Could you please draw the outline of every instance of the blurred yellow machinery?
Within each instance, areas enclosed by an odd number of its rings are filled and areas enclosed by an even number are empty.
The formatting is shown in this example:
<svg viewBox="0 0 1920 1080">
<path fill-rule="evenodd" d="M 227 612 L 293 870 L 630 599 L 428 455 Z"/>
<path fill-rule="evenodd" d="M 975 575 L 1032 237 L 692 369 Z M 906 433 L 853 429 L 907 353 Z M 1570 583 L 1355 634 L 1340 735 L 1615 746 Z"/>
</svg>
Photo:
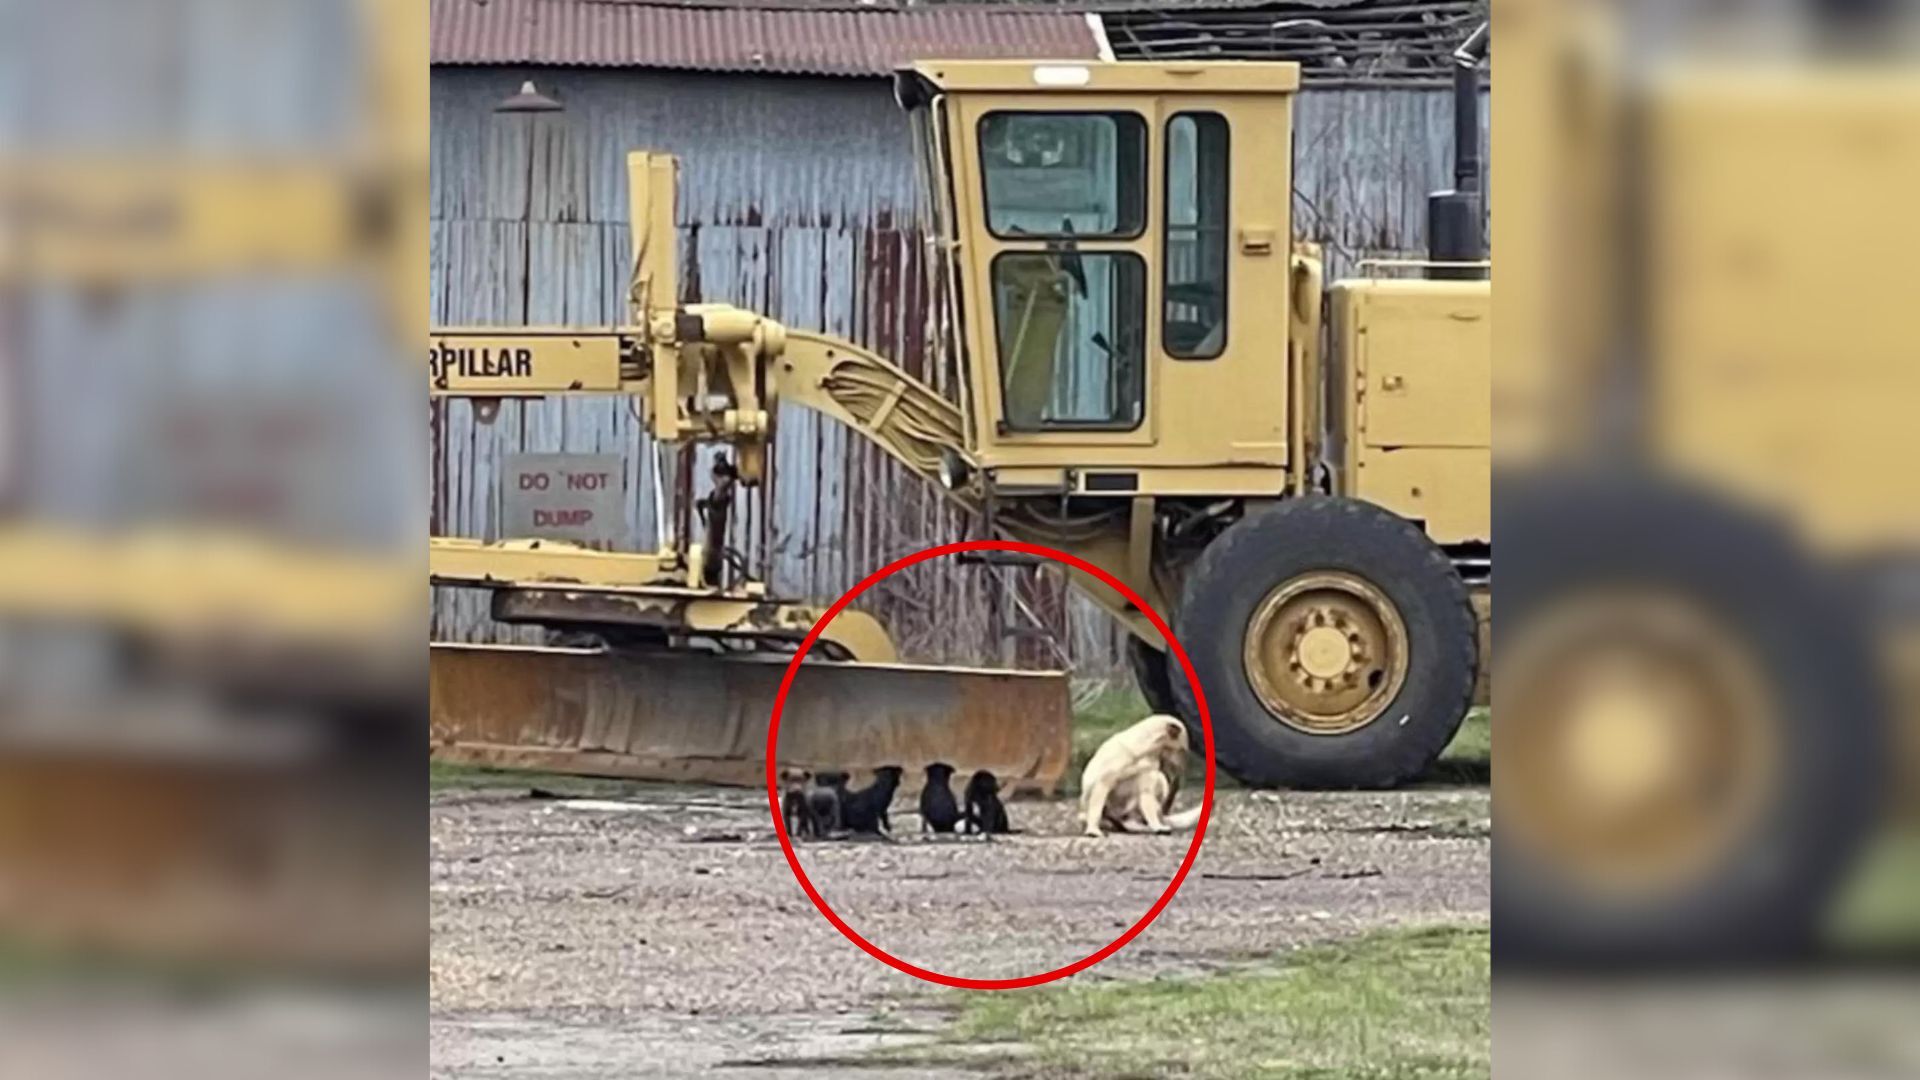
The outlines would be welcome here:
<svg viewBox="0 0 1920 1080">
<path fill-rule="evenodd" d="M 299 541 L 238 525 L 176 519 L 81 525 L 15 502 L 0 525 L 0 629 L 8 645 L 0 729 L 0 935 L 12 949 L 42 943 L 159 953 L 192 961 L 290 962 L 416 973 L 426 944 L 419 883 L 425 830 L 394 826 L 419 819 L 418 722 L 423 671 L 417 654 L 425 596 L 417 554 Z M 162 296 L 172 286 L 248 281 L 351 282 L 386 305 L 381 342 L 417 341 L 428 325 L 419 274 L 427 258 L 427 9 L 354 0 L 340 70 L 358 71 L 341 137 L 322 145 L 227 152 L 151 145 L 45 151 L 14 145 L 0 163 L 0 206 L 8 241 L 0 255 L 0 288 L 9 298 L 81 296 L 102 310 L 119 296 Z M 30 691 L 37 638 L 114 658 L 82 693 Z M 140 94 L 130 85 L 92 87 L 97 108 Z M 270 16 L 250 29 L 267 36 L 303 21 Z M 86 370 L 85 357 L 63 357 L 55 375 Z M 151 43 L 158 54 L 188 36 Z"/>
<path fill-rule="evenodd" d="M 1911 690 L 1916 626 L 1910 583 L 1920 562 L 1920 430 L 1909 415 L 1920 389 L 1910 330 L 1913 252 L 1920 243 L 1920 90 L 1898 5 L 1775 5 L 1746 17 L 1706 5 L 1625 6 L 1587 0 L 1497 0 L 1500 56 L 1493 105 L 1494 236 L 1498 267 L 1493 343 L 1499 528 L 1503 536 L 1494 910 L 1503 956 L 1576 955 L 1605 962 L 1769 957 L 1806 946 L 1871 836 L 1918 698 L 1898 696 L 1902 653 Z"/>
</svg>

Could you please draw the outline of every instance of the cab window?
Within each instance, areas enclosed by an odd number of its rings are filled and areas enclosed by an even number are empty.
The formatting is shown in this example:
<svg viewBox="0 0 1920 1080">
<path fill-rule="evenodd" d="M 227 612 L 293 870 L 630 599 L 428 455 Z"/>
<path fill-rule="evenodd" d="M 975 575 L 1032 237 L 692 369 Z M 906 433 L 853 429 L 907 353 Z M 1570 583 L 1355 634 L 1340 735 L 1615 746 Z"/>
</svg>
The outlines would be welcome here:
<svg viewBox="0 0 1920 1080">
<path fill-rule="evenodd" d="M 1227 120 L 1215 113 L 1180 113 L 1169 120 L 1166 135 L 1165 247 L 1162 340 L 1167 355 L 1184 359 L 1210 359 L 1220 356 L 1226 347 L 1229 137 Z"/>
<path fill-rule="evenodd" d="M 1004 252 L 993 261 L 992 270 L 1005 429 L 1017 432 L 1062 428 L 1128 430 L 1138 427 L 1144 415 L 1144 261 L 1134 253 L 1057 250 Z"/>
<path fill-rule="evenodd" d="M 1045 237 L 1120 238 L 1139 236 L 1145 225 L 1146 128 L 1140 116 L 1129 113 L 1000 112 L 989 113 L 980 121 L 979 138 L 989 229 L 998 238 Z"/>
</svg>

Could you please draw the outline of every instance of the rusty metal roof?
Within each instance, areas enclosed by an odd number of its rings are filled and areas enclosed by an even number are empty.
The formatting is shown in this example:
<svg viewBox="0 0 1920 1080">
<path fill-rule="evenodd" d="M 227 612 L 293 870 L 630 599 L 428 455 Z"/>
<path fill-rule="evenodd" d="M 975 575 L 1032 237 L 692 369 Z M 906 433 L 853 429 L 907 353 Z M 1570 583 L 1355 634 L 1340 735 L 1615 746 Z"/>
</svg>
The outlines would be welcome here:
<svg viewBox="0 0 1920 1080">
<path fill-rule="evenodd" d="M 1408 5 L 1455 2 L 1451 0 L 590 0 L 605 3 L 633 3 L 654 7 L 857 11 L 970 10 L 996 12 L 1034 12 L 1071 13 L 1194 8 L 1215 9 L 1283 5 L 1324 9 L 1337 9 L 1385 4 Z"/>
<path fill-rule="evenodd" d="M 1452 78 L 1452 53 L 1487 16 L 1485 0 L 1380 0 L 1334 5 L 1322 0 L 1265 0 L 1252 4 L 1227 0 L 1181 5 L 1159 0 L 1116 0 L 1131 7 L 1101 11 L 1102 24 L 1117 60 L 1292 60 L 1301 64 L 1304 80 L 1314 84 L 1355 83 L 1443 82 Z"/>
<path fill-rule="evenodd" d="M 1100 51 L 1095 35 L 1083 14 L 948 7 L 913 10 L 851 10 L 712 7 L 605 0 L 431 0 L 431 62 L 438 65 L 524 64 L 853 76 L 884 75 L 903 63 L 922 58 L 983 59 L 1096 58 Z"/>
</svg>

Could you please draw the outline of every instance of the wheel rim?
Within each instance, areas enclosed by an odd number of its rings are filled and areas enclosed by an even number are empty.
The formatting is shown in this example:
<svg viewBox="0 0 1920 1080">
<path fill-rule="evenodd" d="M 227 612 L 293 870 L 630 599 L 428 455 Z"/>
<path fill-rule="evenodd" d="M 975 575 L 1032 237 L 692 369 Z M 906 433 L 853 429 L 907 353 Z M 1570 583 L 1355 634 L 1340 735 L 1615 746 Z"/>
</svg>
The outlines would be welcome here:
<svg viewBox="0 0 1920 1080">
<path fill-rule="evenodd" d="M 1502 671 L 1502 723 L 1495 728 L 1506 781 L 1496 802 L 1510 836 L 1587 889 L 1629 894 L 1663 891 L 1698 877 L 1738 850 L 1740 838 L 1749 834 L 1782 768 L 1777 725 L 1762 670 L 1752 655 L 1710 614 L 1671 595 L 1644 592 L 1572 598 L 1532 621 Z"/>
<path fill-rule="evenodd" d="M 1312 735 L 1338 735 L 1355 731 L 1374 721 L 1399 692 L 1407 675 L 1408 641 L 1404 621 L 1387 595 L 1358 576 L 1340 571 L 1319 571 L 1289 580 L 1268 593 L 1250 618 L 1242 655 L 1250 684 L 1263 705 L 1281 724 Z"/>
</svg>

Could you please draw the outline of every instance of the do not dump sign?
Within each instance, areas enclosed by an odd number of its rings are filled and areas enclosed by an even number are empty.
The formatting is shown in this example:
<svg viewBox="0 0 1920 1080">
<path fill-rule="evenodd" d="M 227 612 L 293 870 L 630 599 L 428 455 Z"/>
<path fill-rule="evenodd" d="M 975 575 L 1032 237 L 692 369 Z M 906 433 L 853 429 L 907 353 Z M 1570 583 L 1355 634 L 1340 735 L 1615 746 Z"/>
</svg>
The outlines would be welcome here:
<svg viewBox="0 0 1920 1080">
<path fill-rule="evenodd" d="M 627 539 L 623 462 L 618 455 L 523 453 L 507 455 L 501 483 L 502 529 L 504 538 L 558 538 L 594 547 L 621 547 Z"/>
</svg>

